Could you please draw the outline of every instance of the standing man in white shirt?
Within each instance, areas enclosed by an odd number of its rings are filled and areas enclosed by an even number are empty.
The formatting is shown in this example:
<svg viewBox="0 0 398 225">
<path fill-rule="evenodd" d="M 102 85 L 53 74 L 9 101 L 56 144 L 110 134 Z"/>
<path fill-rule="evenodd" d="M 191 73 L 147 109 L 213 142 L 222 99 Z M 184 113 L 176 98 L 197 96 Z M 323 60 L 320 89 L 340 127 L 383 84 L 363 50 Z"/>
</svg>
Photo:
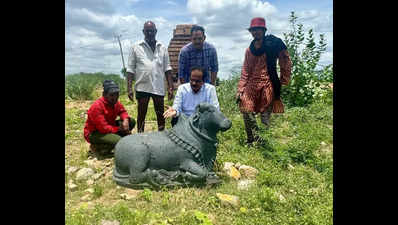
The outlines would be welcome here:
<svg viewBox="0 0 398 225">
<path fill-rule="evenodd" d="M 128 96 L 131 101 L 134 102 L 134 93 L 132 89 L 132 81 L 135 80 L 134 89 L 136 93 L 136 97 L 138 104 L 137 127 L 137 132 L 144 132 L 146 114 L 150 97 L 152 97 L 157 118 L 158 130 L 161 131 L 165 129 L 165 120 L 163 116 L 164 108 L 165 85 L 164 84 L 166 78 L 167 82 L 168 99 L 172 99 L 173 95 L 173 87 L 169 57 L 167 49 L 164 45 L 155 39 L 157 31 L 155 24 L 151 21 L 144 22 L 143 32 L 145 39 L 134 44 L 128 58 L 127 75 L 127 86 Z"/>
<path fill-rule="evenodd" d="M 190 70 L 190 78 L 189 83 L 182 84 L 178 87 L 176 95 L 172 107 L 167 106 L 168 110 L 163 114 L 164 118 L 168 118 L 172 117 L 171 123 L 173 127 L 176 124 L 181 113 L 187 116 L 189 116 L 195 112 L 195 108 L 199 103 L 205 102 L 214 105 L 219 111 L 220 109 L 219 104 L 216 92 L 215 86 L 204 82 L 203 75 L 203 69 L 198 66 L 193 66 Z"/>
</svg>

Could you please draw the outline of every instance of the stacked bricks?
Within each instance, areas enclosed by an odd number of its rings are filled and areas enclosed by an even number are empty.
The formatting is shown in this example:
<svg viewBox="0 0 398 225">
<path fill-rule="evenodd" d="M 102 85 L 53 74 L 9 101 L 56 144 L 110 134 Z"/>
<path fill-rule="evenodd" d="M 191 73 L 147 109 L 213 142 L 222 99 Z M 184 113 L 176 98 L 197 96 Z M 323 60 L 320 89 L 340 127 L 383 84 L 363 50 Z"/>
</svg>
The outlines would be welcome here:
<svg viewBox="0 0 398 225">
<path fill-rule="evenodd" d="M 172 68 L 172 72 L 173 78 L 175 83 L 177 83 L 178 77 L 177 75 L 178 71 L 178 56 L 180 51 L 182 47 L 191 42 L 191 36 L 190 31 L 193 25 L 194 24 L 183 24 L 181 25 L 177 25 L 175 30 L 174 28 L 173 33 L 173 37 L 170 41 L 168 48 L 168 51 L 170 59 L 170 63 Z"/>
</svg>

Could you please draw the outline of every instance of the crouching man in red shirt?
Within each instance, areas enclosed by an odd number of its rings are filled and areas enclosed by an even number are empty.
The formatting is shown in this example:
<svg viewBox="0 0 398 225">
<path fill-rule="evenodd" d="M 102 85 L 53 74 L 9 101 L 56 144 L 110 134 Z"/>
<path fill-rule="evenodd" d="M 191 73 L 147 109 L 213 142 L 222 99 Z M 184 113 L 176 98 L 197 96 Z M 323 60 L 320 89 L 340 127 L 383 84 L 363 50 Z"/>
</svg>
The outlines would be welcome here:
<svg viewBox="0 0 398 225">
<path fill-rule="evenodd" d="M 101 155 L 105 155 L 110 154 L 119 140 L 124 136 L 130 134 L 136 123 L 134 119 L 129 117 L 129 116 L 123 105 L 118 100 L 120 91 L 118 86 L 113 80 L 105 80 L 103 84 L 103 96 L 95 101 L 91 106 L 87 112 L 88 116 L 84 129 L 84 136 L 88 143 L 90 143 L 90 149 L 91 153 L 98 153 Z M 119 116 L 121 120 L 116 120 L 117 116 Z"/>
</svg>

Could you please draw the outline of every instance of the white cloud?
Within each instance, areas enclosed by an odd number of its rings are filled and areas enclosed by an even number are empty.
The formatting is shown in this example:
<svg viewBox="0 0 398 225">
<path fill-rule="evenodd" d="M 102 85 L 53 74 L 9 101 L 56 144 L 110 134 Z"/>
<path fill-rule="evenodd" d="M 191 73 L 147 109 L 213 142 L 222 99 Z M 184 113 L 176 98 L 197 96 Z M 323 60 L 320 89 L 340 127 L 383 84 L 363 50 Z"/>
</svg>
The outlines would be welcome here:
<svg viewBox="0 0 398 225">
<path fill-rule="evenodd" d="M 84 9 L 88 9 L 93 12 L 100 14 L 110 14 L 115 13 L 114 9 L 111 5 L 111 3 L 110 1 L 100 0 L 83 0 L 85 1 L 79 0 L 69 0 L 65 3 L 67 4 L 67 8 Z"/>
<path fill-rule="evenodd" d="M 173 1 L 167 1 L 167 4 L 174 6 L 178 6 L 176 5 L 178 4 Z"/>
<path fill-rule="evenodd" d="M 221 0 L 217 1 L 207 0 L 198 1 L 194 0 L 188 0 L 187 5 L 188 10 L 192 14 L 194 22 L 200 25 L 204 25 L 206 30 L 213 36 L 226 36 L 230 35 L 233 36 L 244 30 L 249 26 L 251 18 L 260 16 L 265 17 L 271 16 L 277 12 L 276 8 L 267 2 L 248 0 L 241 0 L 237 1 L 229 0 Z"/>
<path fill-rule="evenodd" d="M 129 0 L 126 2 L 133 4 L 137 3 L 143 0 Z"/>
<path fill-rule="evenodd" d="M 302 11 L 295 14 L 302 20 L 311 20 L 316 18 L 321 15 L 320 14 L 317 10 L 304 10 L 306 11 Z"/>
</svg>

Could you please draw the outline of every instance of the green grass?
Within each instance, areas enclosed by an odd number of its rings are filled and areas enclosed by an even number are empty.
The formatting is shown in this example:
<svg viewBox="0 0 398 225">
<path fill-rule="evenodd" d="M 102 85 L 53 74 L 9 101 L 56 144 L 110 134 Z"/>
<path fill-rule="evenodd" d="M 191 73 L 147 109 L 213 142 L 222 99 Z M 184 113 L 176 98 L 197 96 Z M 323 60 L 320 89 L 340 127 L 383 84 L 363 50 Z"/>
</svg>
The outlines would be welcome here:
<svg viewBox="0 0 398 225">
<path fill-rule="evenodd" d="M 286 108 L 283 115 L 272 115 L 270 129 L 265 129 L 258 119 L 262 137 L 268 142 L 264 145 L 249 147 L 245 145 L 246 135 L 242 118 L 234 101 L 237 78 L 222 82 L 217 91 L 221 109 L 232 122 L 231 130 L 218 134 L 219 143 L 216 166 L 218 174 L 224 162 L 239 162 L 259 169 L 255 184 L 247 191 L 238 190 L 235 180 L 222 175 L 223 184 L 210 188 L 182 188 L 158 191 L 146 189 L 131 200 L 122 200 L 119 195 L 126 192 L 126 188 L 117 188 L 111 177 L 103 177 L 91 187 L 94 188 L 93 200 L 86 202 L 80 200 L 88 186 L 83 182 L 75 182 L 79 187 L 74 193 L 65 188 L 65 219 L 67 225 L 86 224 L 100 224 L 101 220 L 117 220 L 122 224 L 263 224 L 332 224 L 333 212 L 333 101 L 331 93 L 304 108 L 300 107 Z M 86 116 L 85 112 L 94 100 L 86 101 L 66 100 L 65 125 L 66 165 L 70 166 L 87 167 L 83 162 L 87 157 L 88 145 L 83 138 L 83 128 Z M 240 206 L 236 208 L 222 205 L 216 197 L 216 193 L 233 194 L 240 198 Z M 148 131 L 157 129 L 152 100 L 148 108 L 147 123 Z M 136 102 L 131 103 L 125 94 L 120 96 L 120 100 L 125 106 L 129 114 L 136 118 Z M 65 174 L 65 184 L 76 175 Z M 167 120 L 167 127 L 170 127 L 170 120 Z M 95 97 L 99 97 L 99 91 Z"/>
<path fill-rule="evenodd" d="M 112 80 L 118 84 L 120 89 L 120 94 L 125 94 L 127 89 L 125 79 L 120 76 L 116 74 L 91 73 L 81 73 L 79 74 L 75 74 L 69 75 L 65 77 L 65 99 L 72 100 L 94 100 L 97 94 L 95 93 L 96 89 L 100 89 L 102 92 L 102 84 L 104 80 L 108 79 Z"/>
</svg>

